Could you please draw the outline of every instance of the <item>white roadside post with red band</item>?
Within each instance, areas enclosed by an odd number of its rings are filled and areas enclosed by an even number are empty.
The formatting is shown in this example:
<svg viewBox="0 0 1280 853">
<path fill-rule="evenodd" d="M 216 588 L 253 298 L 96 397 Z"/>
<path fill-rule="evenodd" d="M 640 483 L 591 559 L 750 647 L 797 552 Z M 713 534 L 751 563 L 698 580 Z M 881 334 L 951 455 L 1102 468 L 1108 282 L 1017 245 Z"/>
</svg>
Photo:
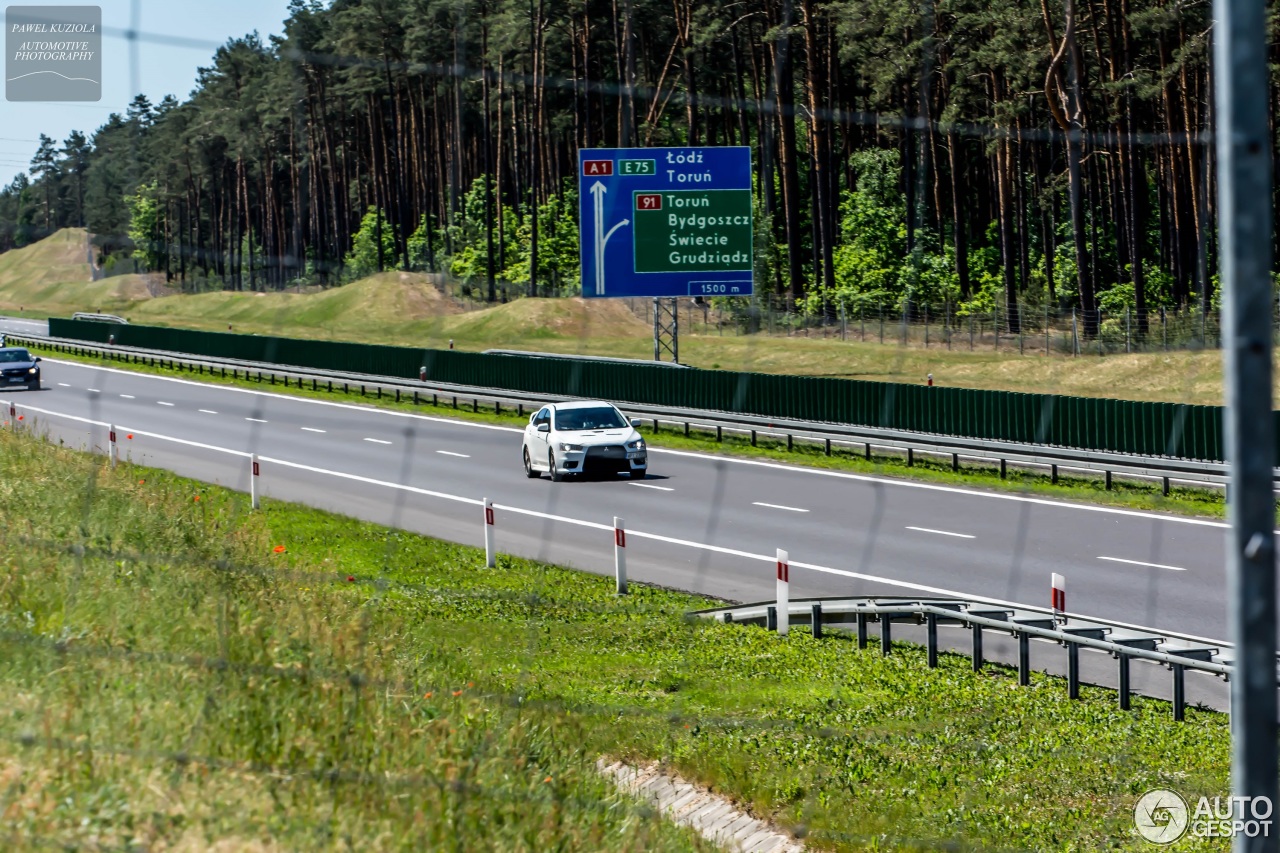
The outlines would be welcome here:
<svg viewBox="0 0 1280 853">
<path fill-rule="evenodd" d="M 626 562 L 626 535 L 624 519 L 615 516 L 613 520 L 614 526 L 615 561 L 616 595 L 628 595 L 628 586 Z"/>
<path fill-rule="evenodd" d="M 1055 619 L 1060 619 L 1065 622 L 1065 579 L 1061 574 L 1055 573 L 1051 573 L 1051 591 L 1052 607 Z"/>
<path fill-rule="evenodd" d="M 251 503 L 253 509 L 258 509 L 260 505 L 258 490 L 258 478 L 260 474 L 259 456 L 255 453 L 251 455 L 251 477 L 250 481 Z"/>
<path fill-rule="evenodd" d="M 486 556 L 486 568 L 494 568 L 496 564 L 496 559 L 494 545 L 494 536 L 495 518 L 492 501 L 486 497 L 482 499 L 484 514 L 484 541 Z"/>
<path fill-rule="evenodd" d="M 116 468 L 118 456 L 117 439 L 116 429 L 114 424 L 110 424 L 108 427 L 109 448 L 108 446 L 109 456 L 110 468 Z"/>
<path fill-rule="evenodd" d="M 787 550 L 777 549 L 777 596 L 776 606 L 777 634 L 784 636 L 788 635 L 789 625 L 789 556 Z"/>
</svg>

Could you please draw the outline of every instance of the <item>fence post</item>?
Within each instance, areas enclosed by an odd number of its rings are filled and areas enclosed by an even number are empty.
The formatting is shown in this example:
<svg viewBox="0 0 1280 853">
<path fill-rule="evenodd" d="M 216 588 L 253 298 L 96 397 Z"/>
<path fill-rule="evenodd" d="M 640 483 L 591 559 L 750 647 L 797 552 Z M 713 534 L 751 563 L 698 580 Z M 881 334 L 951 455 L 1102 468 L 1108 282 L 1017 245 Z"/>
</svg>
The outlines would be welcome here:
<svg viewBox="0 0 1280 853">
<path fill-rule="evenodd" d="M 970 348 L 972 352 L 975 346 L 974 335 L 974 315 L 970 313 L 968 318 L 969 322 L 969 328 Z"/>
<path fill-rule="evenodd" d="M 777 631 L 779 635 L 784 636 L 788 635 L 789 621 L 789 557 L 788 552 L 778 548 L 776 556 L 777 582 L 776 586 L 777 612 Z"/>
<path fill-rule="evenodd" d="M 933 613 L 926 614 L 927 638 L 927 664 L 929 668 L 936 668 L 938 655 L 937 624 L 937 616 Z"/>
<path fill-rule="evenodd" d="M 1125 317 L 1126 339 L 1126 353 L 1131 353 L 1131 318 L 1130 307 L 1126 304 Z"/>
<path fill-rule="evenodd" d="M 496 564 L 494 545 L 494 536 L 495 518 L 492 501 L 486 497 L 482 499 L 484 515 L 484 541 L 486 556 L 486 568 L 494 568 Z"/>
<path fill-rule="evenodd" d="M 1130 697 L 1130 661 L 1128 656 L 1122 653 L 1118 658 L 1118 680 L 1119 682 L 1118 693 L 1119 709 L 1123 710 L 1129 710 L 1131 706 Z"/>
<path fill-rule="evenodd" d="M 628 593 L 628 587 L 626 561 L 626 542 L 624 520 L 618 517 L 614 517 L 615 571 L 616 595 L 624 595 Z"/>
<path fill-rule="evenodd" d="M 1079 345 L 1076 308 L 1072 308 L 1072 353 L 1073 357 L 1078 356 L 1079 352 Z"/>
<path fill-rule="evenodd" d="M 116 430 L 114 424 L 110 424 L 108 427 L 109 448 L 108 446 L 110 468 L 115 469 L 117 465 L 117 459 L 118 455 Z"/>
<path fill-rule="evenodd" d="M 251 476 L 250 481 L 251 503 L 252 508 L 256 510 L 260 508 L 260 499 L 258 491 L 258 479 L 260 475 L 260 464 L 258 455 L 255 453 L 251 455 Z"/>
</svg>

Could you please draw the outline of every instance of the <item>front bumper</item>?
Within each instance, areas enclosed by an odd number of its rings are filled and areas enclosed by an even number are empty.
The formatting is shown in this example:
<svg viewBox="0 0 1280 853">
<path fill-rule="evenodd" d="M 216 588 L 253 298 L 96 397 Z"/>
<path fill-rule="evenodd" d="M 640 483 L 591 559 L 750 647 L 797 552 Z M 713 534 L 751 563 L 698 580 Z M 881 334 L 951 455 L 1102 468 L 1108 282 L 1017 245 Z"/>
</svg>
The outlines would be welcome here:
<svg viewBox="0 0 1280 853">
<path fill-rule="evenodd" d="M 24 387 L 36 384 L 40 382 L 40 372 L 29 373 L 25 370 L 20 372 L 16 371 L 5 371 L 0 374 L 0 388 L 11 387 Z"/>
<path fill-rule="evenodd" d="M 556 468 L 563 473 L 615 473 L 647 470 L 647 450 L 635 451 L 627 451 L 625 447 L 620 445 L 586 447 L 583 451 L 563 451 L 556 456 Z"/>
</svg>

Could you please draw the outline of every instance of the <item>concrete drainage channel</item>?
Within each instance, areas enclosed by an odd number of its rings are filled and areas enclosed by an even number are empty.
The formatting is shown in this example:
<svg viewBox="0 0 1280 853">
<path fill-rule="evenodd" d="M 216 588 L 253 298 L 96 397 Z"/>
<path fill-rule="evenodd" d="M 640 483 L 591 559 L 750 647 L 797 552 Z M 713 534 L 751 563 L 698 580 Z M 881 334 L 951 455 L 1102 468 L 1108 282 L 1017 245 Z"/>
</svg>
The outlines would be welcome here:
<svg viewBox="0 0 1280 853">
<path fill-rule="evenodd" d="M 686 781 L 676 774 L 665 771 L 656 763 L 638 767 L 602 758 L 596 763 L 599 772 L 614 783 L 621 792 L 639 799 L 655 808 L 665 817 L 680 825 L 692 828 L 707 840 L 736 853 L 799 853 L 806 847 L 790 835 L 768 823 L 754 818 L 726 798 Z"/>
</svg>

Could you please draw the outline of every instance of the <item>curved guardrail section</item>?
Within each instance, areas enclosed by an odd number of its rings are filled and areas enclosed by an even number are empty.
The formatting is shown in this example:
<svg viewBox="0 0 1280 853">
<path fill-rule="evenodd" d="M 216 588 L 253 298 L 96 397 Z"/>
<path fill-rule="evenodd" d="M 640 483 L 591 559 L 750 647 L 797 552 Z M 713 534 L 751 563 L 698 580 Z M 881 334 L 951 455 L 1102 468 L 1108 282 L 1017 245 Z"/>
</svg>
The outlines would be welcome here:
<svg viewBox="0 0 1280 853">
<path fill-rule="evenodd" d="M 859 648 L 867 647 L 869 623 L 879 623 L 881 654 L 891 653 L 893 622 L 908 622 L 926 626 L 928 666 L 937 666 L 939 625 L 958 625 L 972 630 L 971 656 L 975 672 L 984 664 L 983 633 L 993 631 L 1009 634 L 1018 640 L 1019 684 L 1029 685 L 1030 671 L 1029 641 L 1034 638 L 1056 642 L 1065 647 L 1068 657 L 1068 690 L 1071 698 L 1079 698 L 1079 652 L 1082 647 L 1110 653 L 1118 663 L 1118 701 L 1122 710 L 1130 707 L 1130 663 L 1135 659 L 1166 665 L 1173 674 L 1173 719 L 1185 719 L 1185 671 L 1194 670 L 1228 679 L 1233 671 L 1234 657 L 1232 644 L 1115 622 L 1021 606 L 996 605 L 989 602 L 938 598 L 856 597 L 792 599 L 785 605 L 788 624 L 809 624 L 815 637 L 821 637 L 825 625 L 854 626 Z M 698 610 L 691 616 L 723 622 L 757 624 L 774 631 L 778 624 L 778 604 L 771 601 Z"/>
</svg>

